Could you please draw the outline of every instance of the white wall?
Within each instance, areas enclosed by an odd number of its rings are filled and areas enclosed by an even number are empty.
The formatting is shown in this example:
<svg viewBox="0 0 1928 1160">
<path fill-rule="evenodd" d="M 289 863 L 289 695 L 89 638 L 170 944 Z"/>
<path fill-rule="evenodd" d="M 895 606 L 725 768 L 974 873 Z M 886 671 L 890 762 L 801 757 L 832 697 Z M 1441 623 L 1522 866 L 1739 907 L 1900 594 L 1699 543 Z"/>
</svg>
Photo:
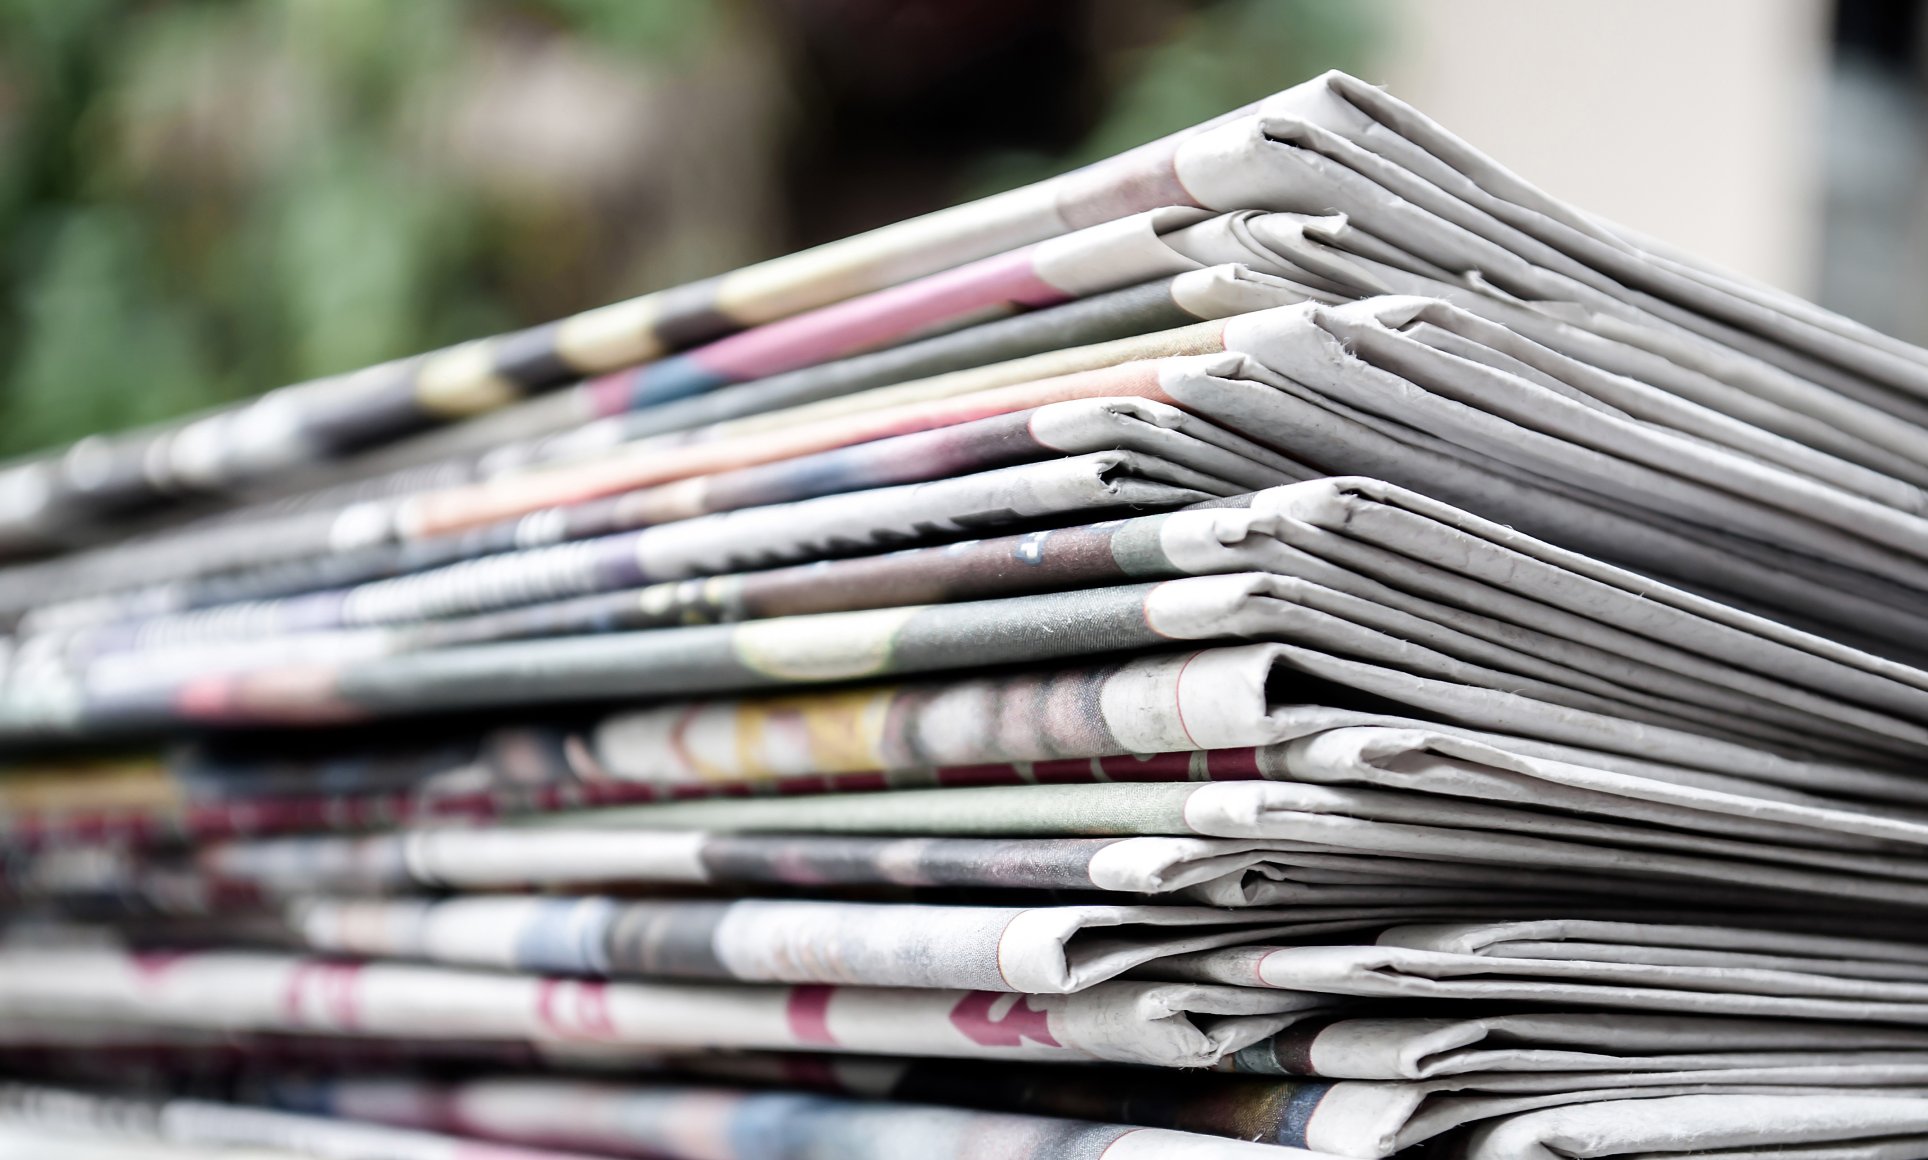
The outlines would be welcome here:
<svg viewBox="0 0 1928 1160">
<path fill-rule="evenodd" d="M 1827 57 L 1827 0 L 1386 0 L 1384 60 L 1369 75 L 1548 191 L 1595 213 L 1723 265 L 1802 294 L 1813 290 L 1819 241 L 1820 151 L 1817 138 Z"/>
</svg>

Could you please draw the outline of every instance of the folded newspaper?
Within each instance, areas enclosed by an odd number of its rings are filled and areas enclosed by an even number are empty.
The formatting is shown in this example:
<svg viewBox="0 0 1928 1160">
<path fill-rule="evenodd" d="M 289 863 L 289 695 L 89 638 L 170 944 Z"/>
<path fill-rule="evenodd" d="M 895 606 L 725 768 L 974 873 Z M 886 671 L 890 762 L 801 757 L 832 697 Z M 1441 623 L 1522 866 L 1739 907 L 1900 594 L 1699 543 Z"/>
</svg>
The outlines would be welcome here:
<svg viewBox="0 0 1928 1160">
<path fill-rule="evenodd" d="M 821 1156 L 1388 1157 L 1419 1146 L 1473 1159 L 1928 1156 L 1928 538 L 1928 352 L 1635 237 L 1540 192 L 1388 93 L 1336 72 L 1081 171 L 692 284 L 0 466 L 0 1152 L 39 1156 L 772 1160 Z"/>
</svg>

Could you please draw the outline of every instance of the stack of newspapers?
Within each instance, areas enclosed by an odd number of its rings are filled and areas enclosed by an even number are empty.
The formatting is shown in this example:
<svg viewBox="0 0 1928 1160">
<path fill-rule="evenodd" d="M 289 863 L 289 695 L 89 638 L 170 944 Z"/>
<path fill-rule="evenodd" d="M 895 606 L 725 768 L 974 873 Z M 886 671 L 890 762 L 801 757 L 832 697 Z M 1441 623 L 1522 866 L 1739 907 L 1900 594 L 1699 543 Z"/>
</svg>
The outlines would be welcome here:
<svg viewBox="0 0 1928 1160">
<path fill-rule="evenodd" d="M 466 1160 L 559 1157 L 1239 1160 L 1310 1153 L 1373 1160 L 1416 1146 L 1470 1160 L 1684 1156 L 1845 1160 L 1928 1158 L 1928 535 L 1928 353 L 1595 219 L 1535 188 L 1388 93 L 1335 72 L 1191 130 L 1046 182 L 544 326 L 275 392 L 238 407 L 0 467 L 1 772 L 0 1156 Z"/>
</svg>

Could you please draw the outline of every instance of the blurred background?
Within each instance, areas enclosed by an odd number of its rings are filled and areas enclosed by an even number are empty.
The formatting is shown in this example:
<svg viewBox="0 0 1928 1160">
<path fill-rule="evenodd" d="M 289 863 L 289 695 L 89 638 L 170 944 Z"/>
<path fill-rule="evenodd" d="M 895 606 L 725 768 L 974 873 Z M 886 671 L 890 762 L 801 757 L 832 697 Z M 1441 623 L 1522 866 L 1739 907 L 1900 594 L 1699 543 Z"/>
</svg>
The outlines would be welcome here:
<svg viewBox="0 0 1928 1160">
<path fill-rule="evenodd" d="M 1928 339 L 1928 202 L 1923 195 L 1925 80 L 1922 3 L 1904 0 L 1073 0 L 0 0 L 0 455 L 213 405 L 269 387 L 564 315 L 1032 180 L 1208 117 L 1335 66 L 1385 84 L 1547 189 L 1603 216 L 1921 342 Z"/>
</svg>

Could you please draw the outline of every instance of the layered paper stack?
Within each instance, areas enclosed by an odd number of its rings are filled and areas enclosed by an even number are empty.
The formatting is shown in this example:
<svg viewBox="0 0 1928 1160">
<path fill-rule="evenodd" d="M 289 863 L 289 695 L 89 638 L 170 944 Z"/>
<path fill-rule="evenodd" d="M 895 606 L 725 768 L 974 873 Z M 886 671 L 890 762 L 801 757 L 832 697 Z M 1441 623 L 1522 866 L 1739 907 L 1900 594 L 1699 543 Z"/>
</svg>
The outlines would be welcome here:
<svg viewBox="0 0 1928 1160">
<path fill-rule="evenodd" d="M 535 329 L 267 394 L 253 404 L 0 469 L 0 611 L 11 626 L 0 698 L 6 932 L 0 962 L 0 1145 L 43 1156 L 562 1157 L 1254 1157 L 1292 1149 L 1371 1160 L 1424 1144 L 1477 1160 L 1680 1155 L 1906 1160 L 1928 1144 L 1928 353 L 1622 232 L 1538 191 L 1391 95 L 1335 73 L 1171 138 L 1042 184 Z"/>
</svg>

